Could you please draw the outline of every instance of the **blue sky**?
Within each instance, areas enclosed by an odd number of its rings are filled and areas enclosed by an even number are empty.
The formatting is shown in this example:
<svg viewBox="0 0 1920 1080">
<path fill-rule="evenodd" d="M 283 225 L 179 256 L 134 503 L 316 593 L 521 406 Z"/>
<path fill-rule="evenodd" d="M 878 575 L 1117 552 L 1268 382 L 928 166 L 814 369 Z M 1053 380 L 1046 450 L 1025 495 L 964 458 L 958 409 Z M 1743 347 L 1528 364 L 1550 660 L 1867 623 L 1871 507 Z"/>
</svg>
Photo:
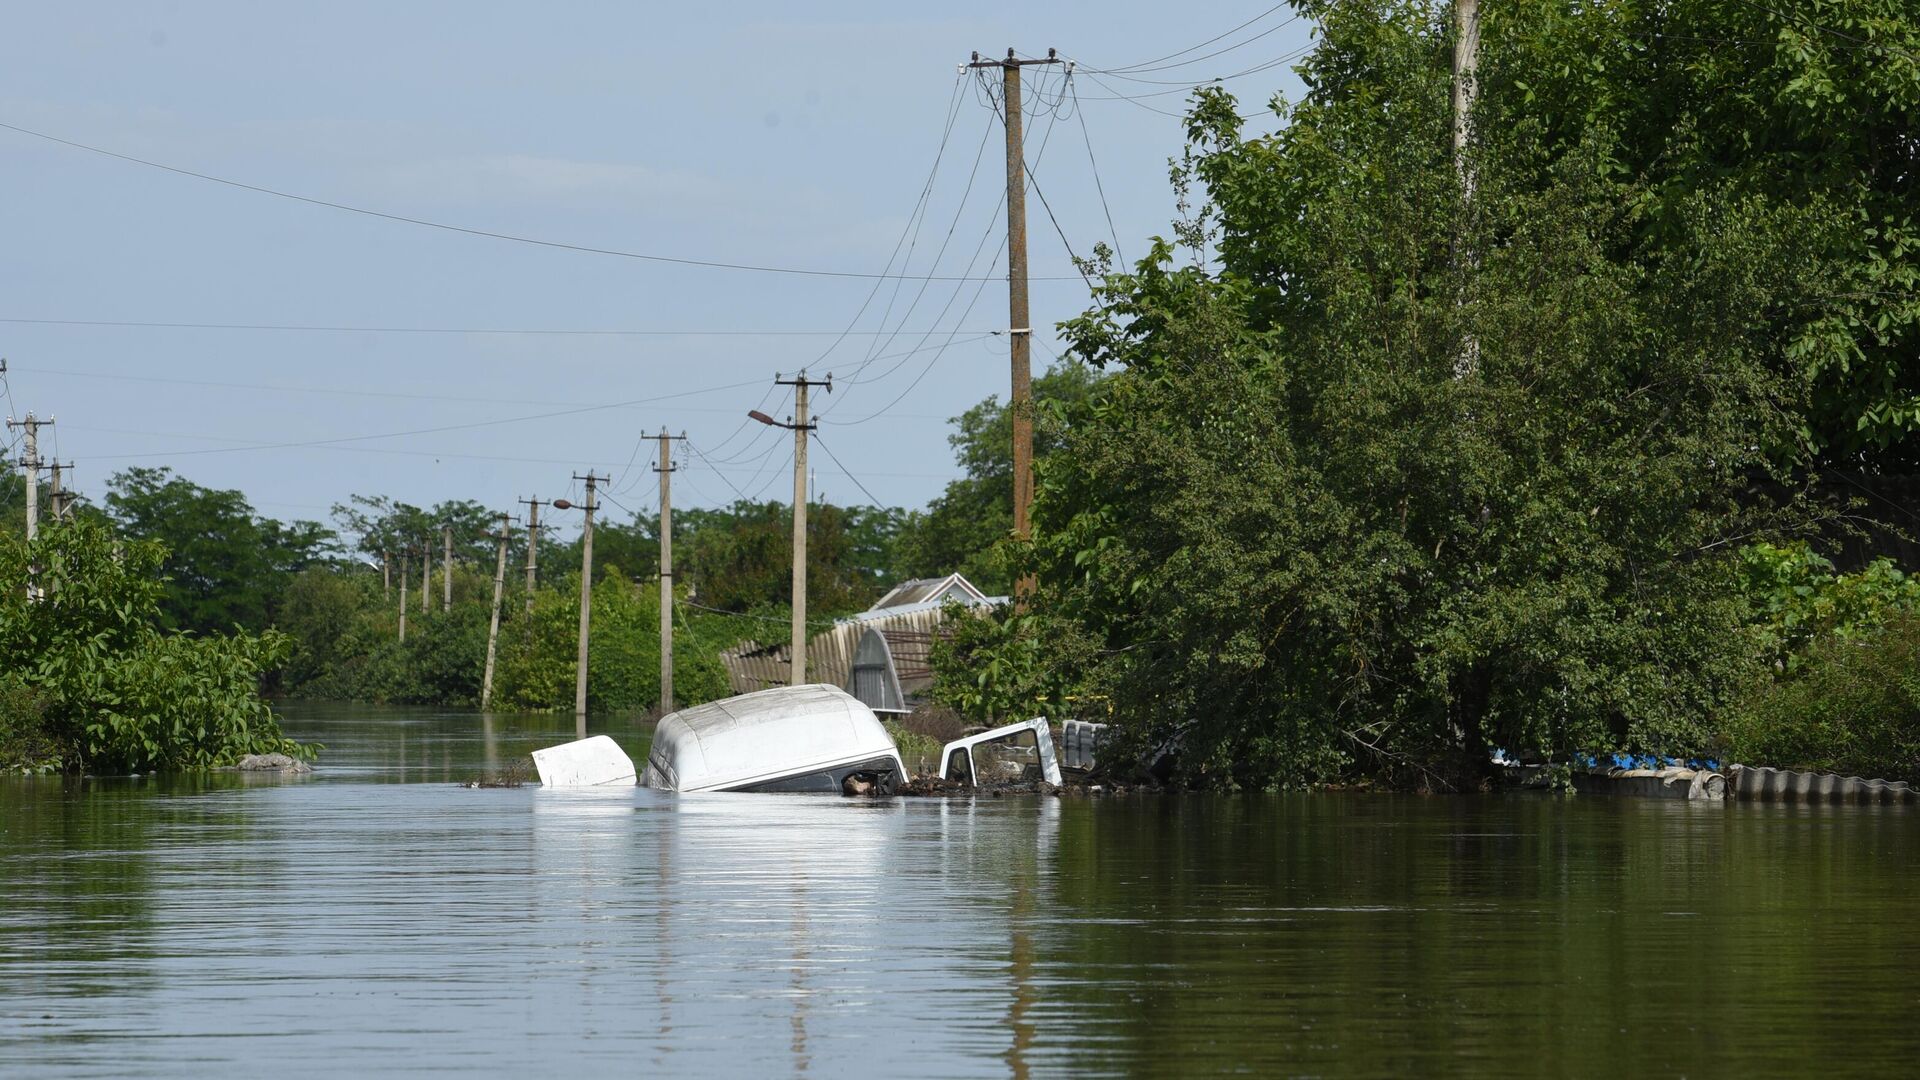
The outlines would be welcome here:
<svg viewBox="0 0 1920 1080">
<path fill-rule="evenodd" d="M 675 481 L 676 506 L 785 496 L 788 439 L 741 419 L 755 405 L 785 416 L 775 372 L 836 373 L 835 393 L 818 396 L 824 443 L 877 499 L 922 506 L 955 474 L 944 420 L 1007 384 L 1003 239 L 1001 133 L 990 109 L 954 70 L 970 54 L 1057 49 L 1090 70 L 1135 65 L 1202 42 L 1262 14 L 1254 4 L 896 4 L 95 3 L 23 5 L 0 40 L 0 123 L 180 168 L 381 212 L 578 245 L 705 260 L 864 274 L 881 273 L 904 235 L 892 272 L 992 278 L 923 282 L 711 269 L 509 242 L 370 217 L 208 182 L 0 129 L 0 355 L 9 359 L 9 411 L 58 417 L 43 446 L 76 463 L 79 487 L 97 499 L 113 470 L 166 464 L 203 485 L 240 488 L 268 516 L 320 518 L 351 493 L 385 493 L 417 504 L 468 497 L 508 510 L 517 496 L 567 494 L 574 471 L 612 473 L 617 503 L 637 511 L 654 505 L 648 433 L 685 430 L 698 450 Z M 1028 160 L 1067 240 L 1081 253 L 1115 233 L 1129 258 L 1174 215 L 1166 162 L 1180 147 L 1178 82 L 1234 73 L 1293 54 L 1310 41 L 1308 23 L 1284 9 L 1155 70 L 1074 78 L 1080 109 L 1041 110 L 1029 121 Z M 1040 201 L 1029 194 L 1030 258 L 1036 277 L 1071 277 L 1071 265 Z M 1034 281 L 1033 324 L 1040 331 L 1084 308 L 1086 288 L 1075 279 Z M 1285 63 L 1230 82 L 1248 108 L 1300 85 Z M 843 504 L 870 501 L 827 454 L 815 453 L 816 493 Z M 343 327 L 326 331 L 70 325 L 21 320 Z M 950 115 L 953 119 L 917 232 L 911 226 Z M 1052 336 L 1041 332 L 1035 365 L 1047 363 Z"/>
</svg>

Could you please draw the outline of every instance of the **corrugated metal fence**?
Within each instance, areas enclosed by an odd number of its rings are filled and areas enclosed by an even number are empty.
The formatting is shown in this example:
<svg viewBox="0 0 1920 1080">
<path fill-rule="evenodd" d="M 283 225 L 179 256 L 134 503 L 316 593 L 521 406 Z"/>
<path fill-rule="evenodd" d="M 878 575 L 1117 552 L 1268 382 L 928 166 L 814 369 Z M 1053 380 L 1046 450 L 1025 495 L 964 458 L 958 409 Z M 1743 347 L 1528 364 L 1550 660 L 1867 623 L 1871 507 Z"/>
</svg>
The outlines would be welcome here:
<svg viewBox="0 0 1920 1080">
<path fill-rule="evenodd" d="M 930 643 L 934 633 L 945 621 L 944 610 L 936 606 L 886 614 L 878 614 L 845 620 L 809 638 L 807 652 L 809 681 L 844 686 L 849 680 L 857 641 L 869 629 L 879 629 L 891 638 L 898 631 L 922 636 L 917 639 Z M 763 645 L 750 640 L 720 654 L 733 693 L 738 694 L 788 684 L 791 660 L 788 644 Z"/>
</svg>

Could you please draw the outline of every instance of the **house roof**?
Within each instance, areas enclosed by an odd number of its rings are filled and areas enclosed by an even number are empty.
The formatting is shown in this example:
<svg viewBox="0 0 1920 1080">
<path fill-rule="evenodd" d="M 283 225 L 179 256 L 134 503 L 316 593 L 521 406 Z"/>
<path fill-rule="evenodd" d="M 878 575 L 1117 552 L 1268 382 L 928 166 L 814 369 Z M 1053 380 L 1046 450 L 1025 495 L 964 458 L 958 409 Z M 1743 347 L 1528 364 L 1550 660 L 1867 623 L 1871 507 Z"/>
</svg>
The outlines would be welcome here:
<svg viewBox="0 0 1920 1080">
<path fill-rule="evenodd" d="M 940 602 L 950 598 L 972 605 L 988 602 L 988 598 L 961 574 L 955 573 L 942 578 L 926 578 L 910 580 L 897 585 L 869 608 L 868 612 L 877 612 L 922 604 Z"/>
</svg>

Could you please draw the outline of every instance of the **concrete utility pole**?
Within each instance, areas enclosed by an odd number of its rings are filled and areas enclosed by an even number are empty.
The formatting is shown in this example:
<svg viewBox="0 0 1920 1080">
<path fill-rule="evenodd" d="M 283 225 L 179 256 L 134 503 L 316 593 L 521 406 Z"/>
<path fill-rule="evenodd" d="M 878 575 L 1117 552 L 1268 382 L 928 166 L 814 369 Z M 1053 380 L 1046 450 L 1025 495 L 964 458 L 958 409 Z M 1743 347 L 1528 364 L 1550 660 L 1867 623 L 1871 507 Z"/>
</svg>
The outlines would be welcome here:
<svg viewBox="0 0 1920 1080">
<path fill-rule="evenodd" d="M 403 550 L 401 554 L 401 584 L 398 605 L 398 641 L 403 644 L 406 638 L 407 620 L 407 608 L 410 597 L 408 581 L 409 561 L 410 552 Z"/>
<path fill-rule="evenodd" d="M 532 611 L 536 586 L 536 566 L 539 535 L 538 512 L 540 503 L 537 497 L 517 501 L 528 506 L 527 524 L 528 528 L 527 555 L 525 564 L 526 606 L 527 611 Z"/>
<path fill-rule="evenodd" d="M 494 579 L 489 632 L 480 705 L 483 710 L 489 707 L 496 662 L 497 643 L 503 594 L 509 536 L 510 516 L 504 513 L 499 516 L 499 524 L 496 573 Z"/>
<path fill-rule="evenodd" d="M 65 489 L 63 483 L 63 465 L 56 460 L 51 464 L 49 507 L 52 518 L 56 523 L 65 520 L 72 496 Z M 64 466 L 65 471 L 70 473 L 72 464 Z"/>
<path fill-rule="evenodd" d="M 674 578 L 673 573 L 670 477 L 675 468 L 671 462 L 670 445 L 676 439 L 685 440 L 687 435 L 669 436 L 663 427 L 659 435 L 659 459 L 655 470 L 659 475 L 660 615 L 661 686 L 659 712 L 663 716 L 673 711 L 673 647 L 672 608 L 674 600 Z"/>
<path fill-rule="evenodd" d="M 1031 342 L 1025 202 L 1024 198 L 1027 176 L 1024 162 L 1021 93 L 1021 69 L 1027 65 L 1060 63 L 1052 48 L 1045 59 L 1020 60 L 1009 47 L 1005 60 L 982 60 L 976 51 L 968 68 L 1000 67 L 1003 83 L 1002 115 L 1005 129 L 1005 146 L 1011 377 L 1010 410 L 1013 435 L 1013 524 L 1016 538 L 1023 540 L 1030 536 L 1030 508 L 1033 492 L 1032 459 Z M 1031 593 L 1035 583 L 1024 577 L 1016 586 L 1017 597 L 1023 599 Z"/>
<path fill-rule="evenodd" d="M 452 530 L 450 525 L 443 525 L 442 530 L 443 552 L 442 568 L 443 580 L 443 612 L 450 612 L 451 608 L 453 587 L 451 567 L 452 563 Z"/>
<path fill-rule="evenodd" d="M 808 494 L 807 481 L 807 433 L 815 427 L 809 421 L 808 392 L 809 386 L 824 386 L 830 393 L 832 389 L 832 374 L 824 380 L 809 380 L 803 369 L 794 380 L 776 378 L 776 384 L 794 386 L 796 396 L 796 411 L 790 422 L 782 424 L 755 409 L 748 413 L 751 418 L 766 424 L 791 429 L 795 436 L 794 465 L 791 654 L 790 685 L 803 685 L 807 680 L 806 651 L 806 537 Z"/>
<path fill-rule="evenodd" d="M 390 552 L 383 549 L 381 553 L 381 567 L 383 578 L 383 600 L 391 600 L 391 561 Z"/>
<path fill-rule="evenodd" d="M 423 558 L 423 566 L 422 583 L 420 597 L 420 612 L 423 616 L 428 612 L 429 604 L 430 587 L 432 575 L 432 546 L 430 538 L 424 536 L 421 541 L 421 547 Z"/>
<path fill-rule="evenodd" d="M 1477 0 L 1454 0 L 1453 6 L 1456 36 L 1452 60 L 1453 68 L 1452 99 L 1454 159 L 1467 199 L 1471 201 L 1473 184 L 1465 153 L 1469 134 L 1470 113 L 1477 95 L 1475 83 L 1480 37 L 1478 21 Z"/>
<path fill-rule="evenodd" d="M 596 485 L 608 478 L 597 477 L 591 470 L 585 477 L 575 474 L 573 479 L 585 482 L 584 524 L 582 538 L 582 571 L 577 656 L 575 716 L 583 720 L 587 711 L 587 687 L 592 578 L 592 540 L 593 514 L 596 507 Z M 551 504 L 557 509 L 570 509 L 572 504 L 561 498 Z"/>
<path fill-rule="evenodd" d="M 1452 104 L 1454 161 L 1461 186 L 1463 209 L 1470 209 L 1474 196 L 1475 181 L 1467 153 L 1471 123 L 1471 113 L 1477 96 L 1476 77 L 1480 37 L 1476 0 L 1453 0 L 1456 37 L 1453 54 Z M 1454 364 L 1455 378 L 1468 377 L 1478 367 L 1478 340 L 1470 333 L 1464 337 Z M 1466 216 L 1455 237 L 1455 254 L 1471 266 L 1478 263 L 1464 238 Z"/>
<path fill-rule="evenodd" d="M 38 434 L 40 427 L 53 425 L 53 418 L 38 421 L 30 411 L 24 420 L 17 422 L 10 418 L 6 421 L 8 428 L 22 427 L 25 431 L 21 463 L 25 481 L 25 510 L 26 538 L 30 543 L 37 538 L 39 513 L 38 496 L 38 475 L 41 464 L 38 453 Z M 30 564 L 28 570 L 27 596 L 29 600 L 37 599 L 40 594 L 37 585 L 37 566 Z"/>
<path fill-rule="evenodd" d="M 39 471 L 42 465 L 38 453 L 38 436 L 40 428 L 54 425 L 54 419 L 39 420 L 30 411 L 24 420 L 18 421 L 8 418 L 7 425 L 9 431 L 17 427 L 24 429 L 23 454 L 20 462 L 23 472 L 26 488 L 25 510 L 26 514 L 26 535 L 29 542 L 37 538 L 39 514 L 38 493 Z"/>
</svg>

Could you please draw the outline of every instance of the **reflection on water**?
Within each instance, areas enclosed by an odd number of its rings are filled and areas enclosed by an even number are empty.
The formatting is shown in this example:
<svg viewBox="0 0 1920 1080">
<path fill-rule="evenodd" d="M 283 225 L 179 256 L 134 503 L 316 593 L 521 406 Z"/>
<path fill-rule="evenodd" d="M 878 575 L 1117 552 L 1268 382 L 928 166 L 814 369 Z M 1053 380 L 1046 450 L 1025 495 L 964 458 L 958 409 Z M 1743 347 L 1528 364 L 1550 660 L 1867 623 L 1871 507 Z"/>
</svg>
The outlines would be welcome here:
<svg viewBox="0 0 1920 1080">
<path fill-rule="evenodd" d="M 1354 797 L 868 800 L 772 795 L 669 795 L 643 790 L 468 789 L 456 785 L 575 734 L 573 718 L 305 708 L 291 711 L 291 732 L 329 745 L 312 777 L 0 781 L 0 1058 L 7 1072 L 99 1076 L 568 1069 L 586 1074 L 1030 1076 L 1250 1074 L 1574 1075 L 1909 1071 L 1920 1044 L 1912 1023 L 1920 927 L 1910 916 L 1920 816 L 1901 810 L 1714 806 L 1599 800 Z M 603 729 L 640 758 L 646 732 L 618 721 Z"/>
</svg>

